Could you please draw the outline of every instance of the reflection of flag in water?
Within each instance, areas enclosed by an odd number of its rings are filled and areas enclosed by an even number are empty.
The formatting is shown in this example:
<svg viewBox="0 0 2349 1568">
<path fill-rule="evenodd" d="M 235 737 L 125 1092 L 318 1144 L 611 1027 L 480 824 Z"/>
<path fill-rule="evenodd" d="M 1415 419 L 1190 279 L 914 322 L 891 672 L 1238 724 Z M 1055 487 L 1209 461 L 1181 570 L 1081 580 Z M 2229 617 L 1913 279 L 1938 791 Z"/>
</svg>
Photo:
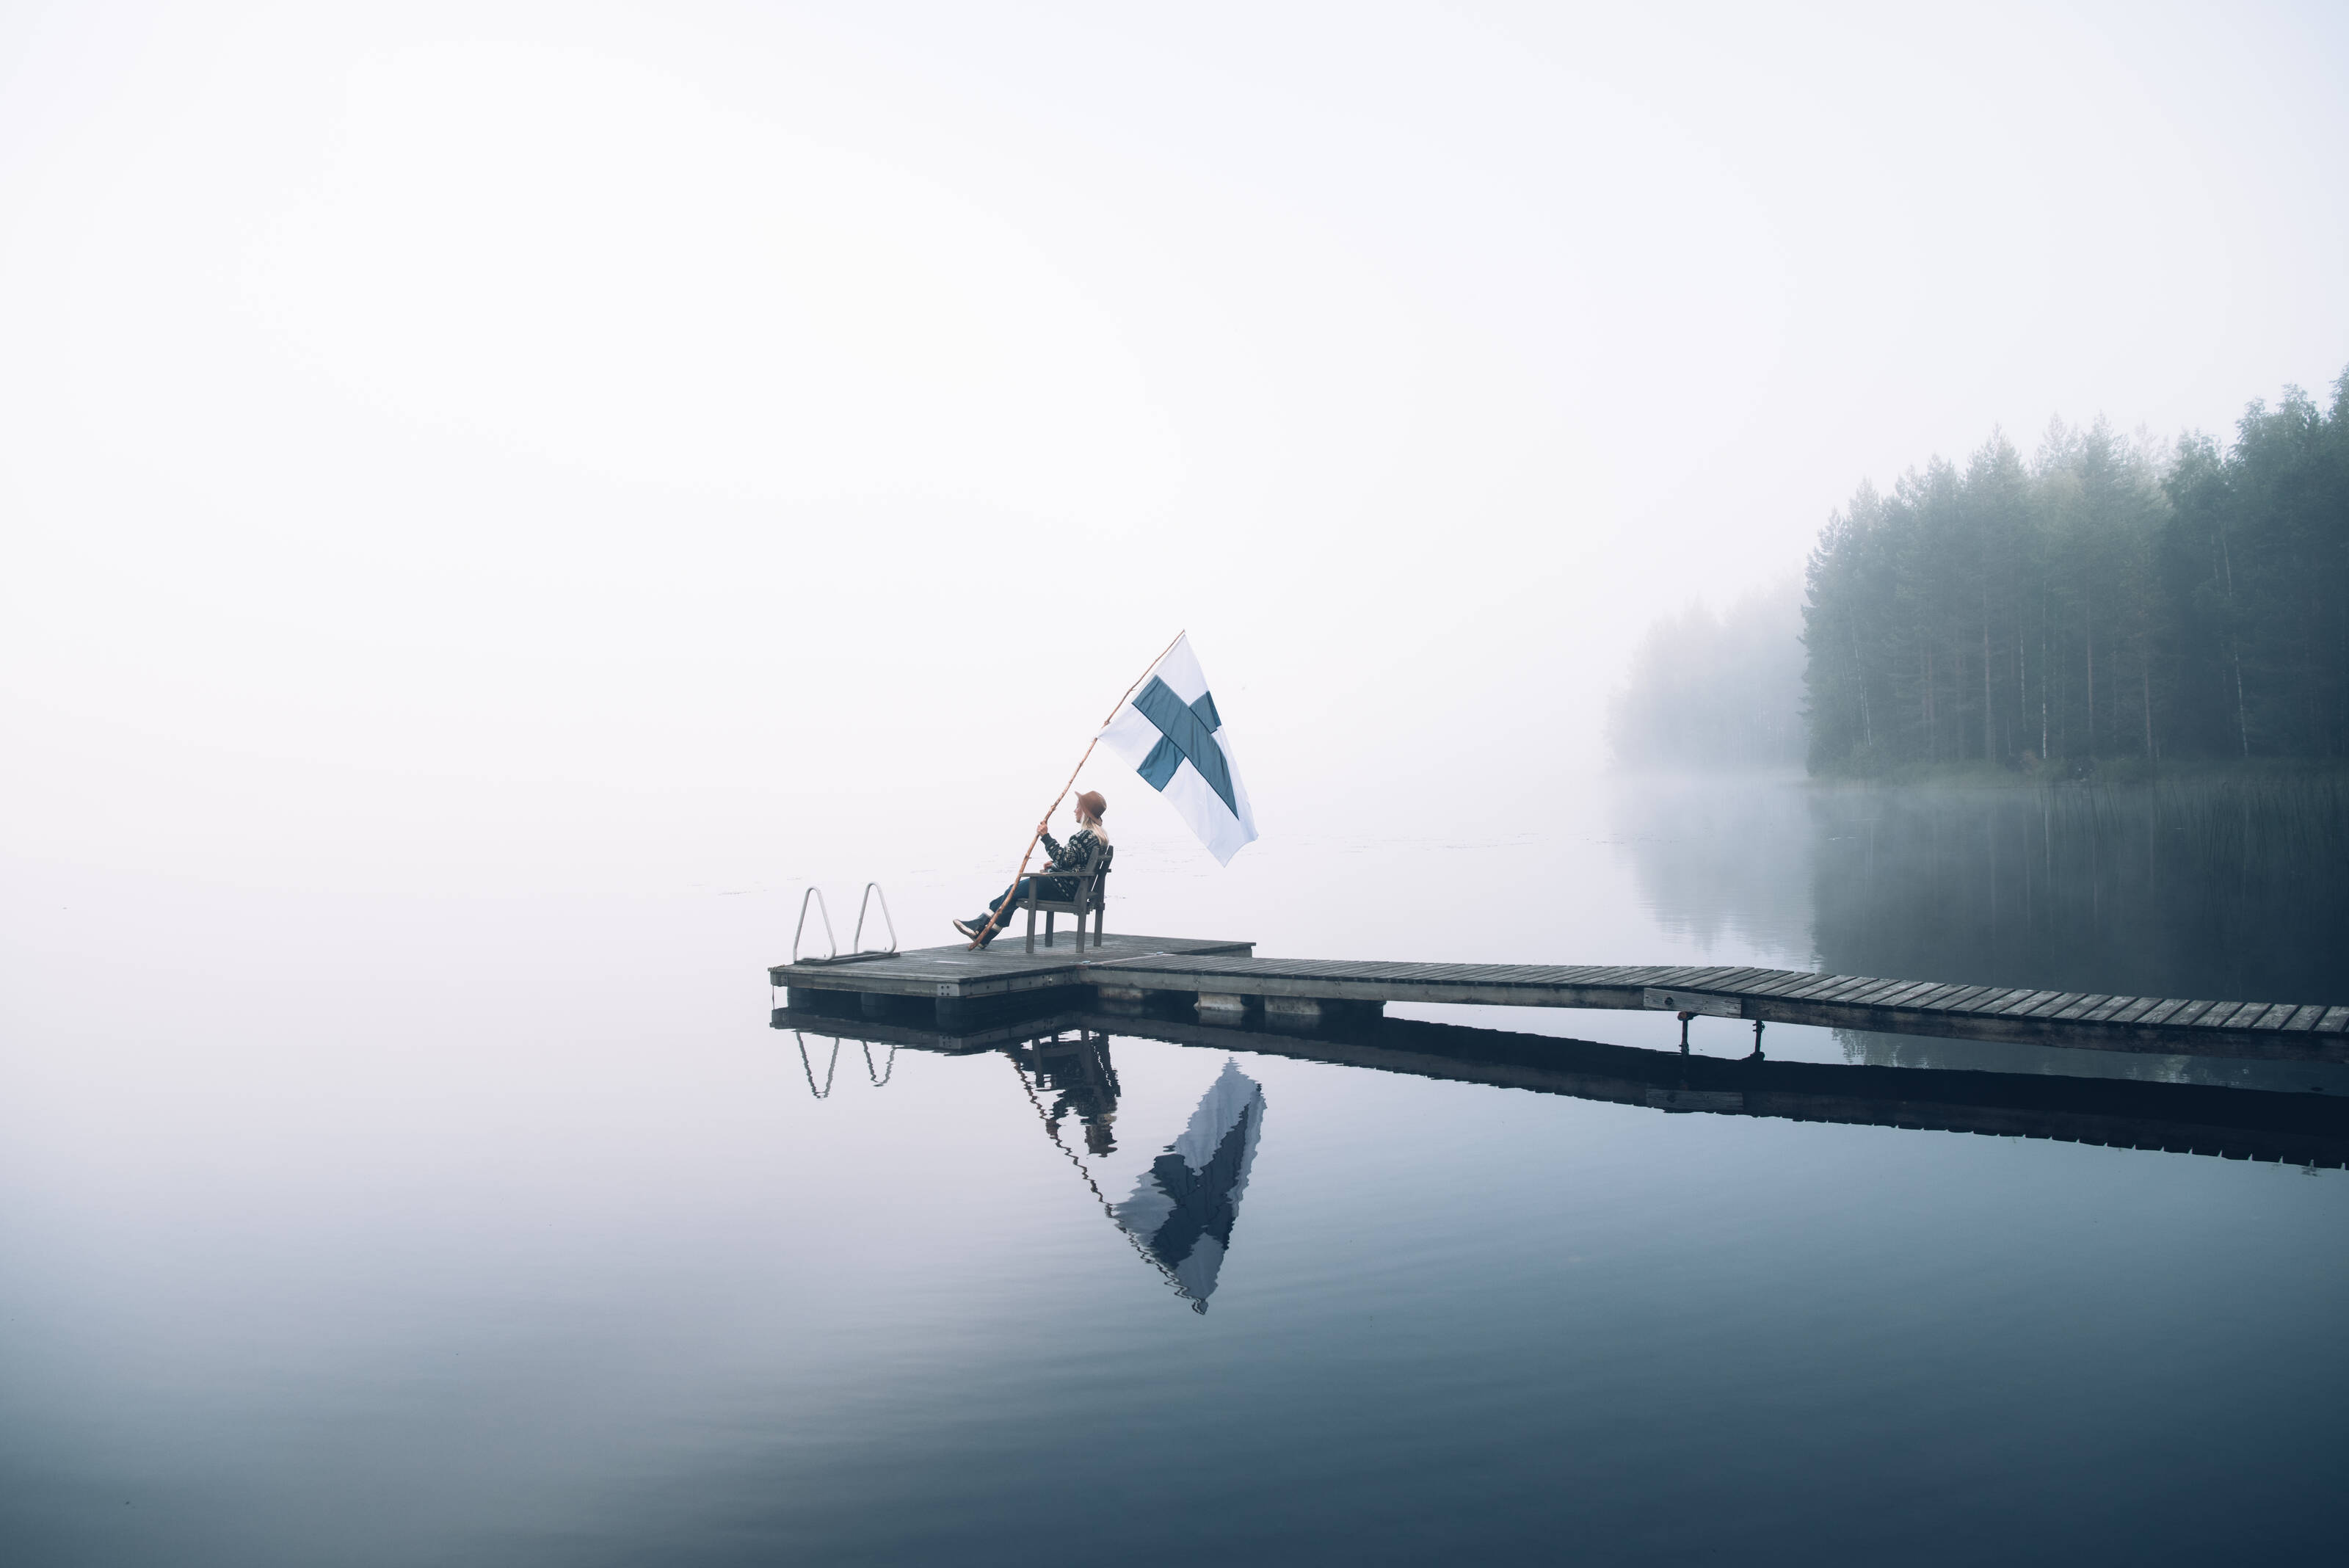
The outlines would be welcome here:
<svg viewBox="0 0 2349 1568">
<path fill-rule="evenodd" d="M 1264 1103 L 1261 1086 L 1228 1061 L 1195 1111 L 1184 1134 L 1141 1176 L 1130 1199 L 1111 1208 L 1113 1217 L 1168 1272 L 1196 1311 L 1204 1312 L 1226 1250 L 1259 1136 Z"/>
</svg>

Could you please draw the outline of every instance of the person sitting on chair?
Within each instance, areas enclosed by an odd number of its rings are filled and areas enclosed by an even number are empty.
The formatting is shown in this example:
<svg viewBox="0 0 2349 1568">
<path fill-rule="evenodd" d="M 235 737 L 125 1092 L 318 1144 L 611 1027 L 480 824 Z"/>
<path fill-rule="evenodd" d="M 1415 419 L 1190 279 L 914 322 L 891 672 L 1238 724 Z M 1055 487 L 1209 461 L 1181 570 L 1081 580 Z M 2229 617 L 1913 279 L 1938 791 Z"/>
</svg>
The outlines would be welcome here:
<svg viewBox="0 0 2349 1568">
<path fill-rule="evenodd" d="M 1107 871 L 1113 852 L 1102 820 L 1106 803 L 1102 794 L 1090 790 L 1078 794 L 1071 807 L 1079 830 L 1063 845 L 1048 832 L 1049 819 L 1038 825 L 1038 834 L 1050 859 L 1046 872 L 1074 872 L 1082 870 L 1097 846 L 1102 855 L 1098 871 Z M 988 943 L 1000 933 L 1008 912 L 1029 895 L 1040 878 L 1027 876 L 990 903 L 986 912 L 968 920 L 956 919 L 953 927 L 966 938 L 978 940 L 984 929 Z M 1043 875 L 1041 895 L 1044 898 L 1064 900 L 1074 897 L 1077 888 L 1071 877 Z M 993 929 L 987 929 L 991 916 L 996 920 Z"/>
</svg>

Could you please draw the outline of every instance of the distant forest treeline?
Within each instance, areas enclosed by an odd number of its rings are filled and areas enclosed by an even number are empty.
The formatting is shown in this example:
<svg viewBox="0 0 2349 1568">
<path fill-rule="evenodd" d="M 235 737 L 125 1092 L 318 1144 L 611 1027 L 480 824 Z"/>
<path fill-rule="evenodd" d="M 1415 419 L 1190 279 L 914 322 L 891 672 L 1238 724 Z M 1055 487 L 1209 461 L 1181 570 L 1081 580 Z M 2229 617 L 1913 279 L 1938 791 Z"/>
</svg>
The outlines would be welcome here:
<svg viewBox="0 0 2349 1568">
<path fill-rule="evenodd" d="M 2327 411 L 2295 388 L 2275 408 L 2252 403 L 2230 446 L 2192 435 L 2168 451 L 2117 437 L 2101 422 L 2082 431 L 2055 428 L 2032 462 L 1996 433 L 1961 467 L 1940 460 L 1904 476 L 1888 496 L 1867 485 L 1829 522 L 1809 560 L 1803 631 L 1808 762 L 1814 772 L 1862 774 L 1972 760 L 2013 765 L 2054 759 L 2073 771 L 2107 758 L 2349 757 L 2349 372 L 2343 373 Z"/>
</svg>

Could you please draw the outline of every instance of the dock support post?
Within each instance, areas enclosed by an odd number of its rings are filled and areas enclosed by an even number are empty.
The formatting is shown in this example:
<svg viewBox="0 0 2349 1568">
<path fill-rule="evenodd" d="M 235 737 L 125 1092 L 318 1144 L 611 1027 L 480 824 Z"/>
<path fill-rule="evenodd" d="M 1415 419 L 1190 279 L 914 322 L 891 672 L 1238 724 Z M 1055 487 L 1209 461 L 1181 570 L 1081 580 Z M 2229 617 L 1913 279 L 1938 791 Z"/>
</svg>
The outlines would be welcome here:
<svg viewBox="0 0 2349 1568">
<path fill-rule="evenodd" d="M 1764 1059 L 1762 1042 L 1763 1041 L 1764 1021 L 1756 1018 L 1754 1023 L 1754 1043 L 1751 1059 L 1757 1060 Z"/>
<path fill-rule="evenodd" d="M 1680 1011 L 1677 1015 L 1681 1024 L 1680 1051 L 1684 1054 L 1690 1053 L 1689 1025 L 1695 1014 L 1688 1011 Z"/>
</svg>

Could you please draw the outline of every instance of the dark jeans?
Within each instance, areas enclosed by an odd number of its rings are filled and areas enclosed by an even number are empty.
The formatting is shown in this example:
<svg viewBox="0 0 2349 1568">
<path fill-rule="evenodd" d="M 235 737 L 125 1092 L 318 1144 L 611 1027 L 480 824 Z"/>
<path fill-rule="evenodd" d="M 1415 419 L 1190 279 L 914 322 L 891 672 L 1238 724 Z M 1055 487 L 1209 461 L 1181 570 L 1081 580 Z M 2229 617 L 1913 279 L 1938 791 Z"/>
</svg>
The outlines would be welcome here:
<svg viewBox="0 0 2349 1568">
<path fill-rule="evenodd" d="M 1030 877 L 1023 878 L 988 905 L 990 912 L 1001 910 L 1008 916 L 1009 908 L 1027 896 L 1040 879 L 1042 885 L 1041 897 L 1053 900 L 1066 900 L 1075 896 L 1076 885 L 1072 878 L 1050 877 Z"/>
</svg>

